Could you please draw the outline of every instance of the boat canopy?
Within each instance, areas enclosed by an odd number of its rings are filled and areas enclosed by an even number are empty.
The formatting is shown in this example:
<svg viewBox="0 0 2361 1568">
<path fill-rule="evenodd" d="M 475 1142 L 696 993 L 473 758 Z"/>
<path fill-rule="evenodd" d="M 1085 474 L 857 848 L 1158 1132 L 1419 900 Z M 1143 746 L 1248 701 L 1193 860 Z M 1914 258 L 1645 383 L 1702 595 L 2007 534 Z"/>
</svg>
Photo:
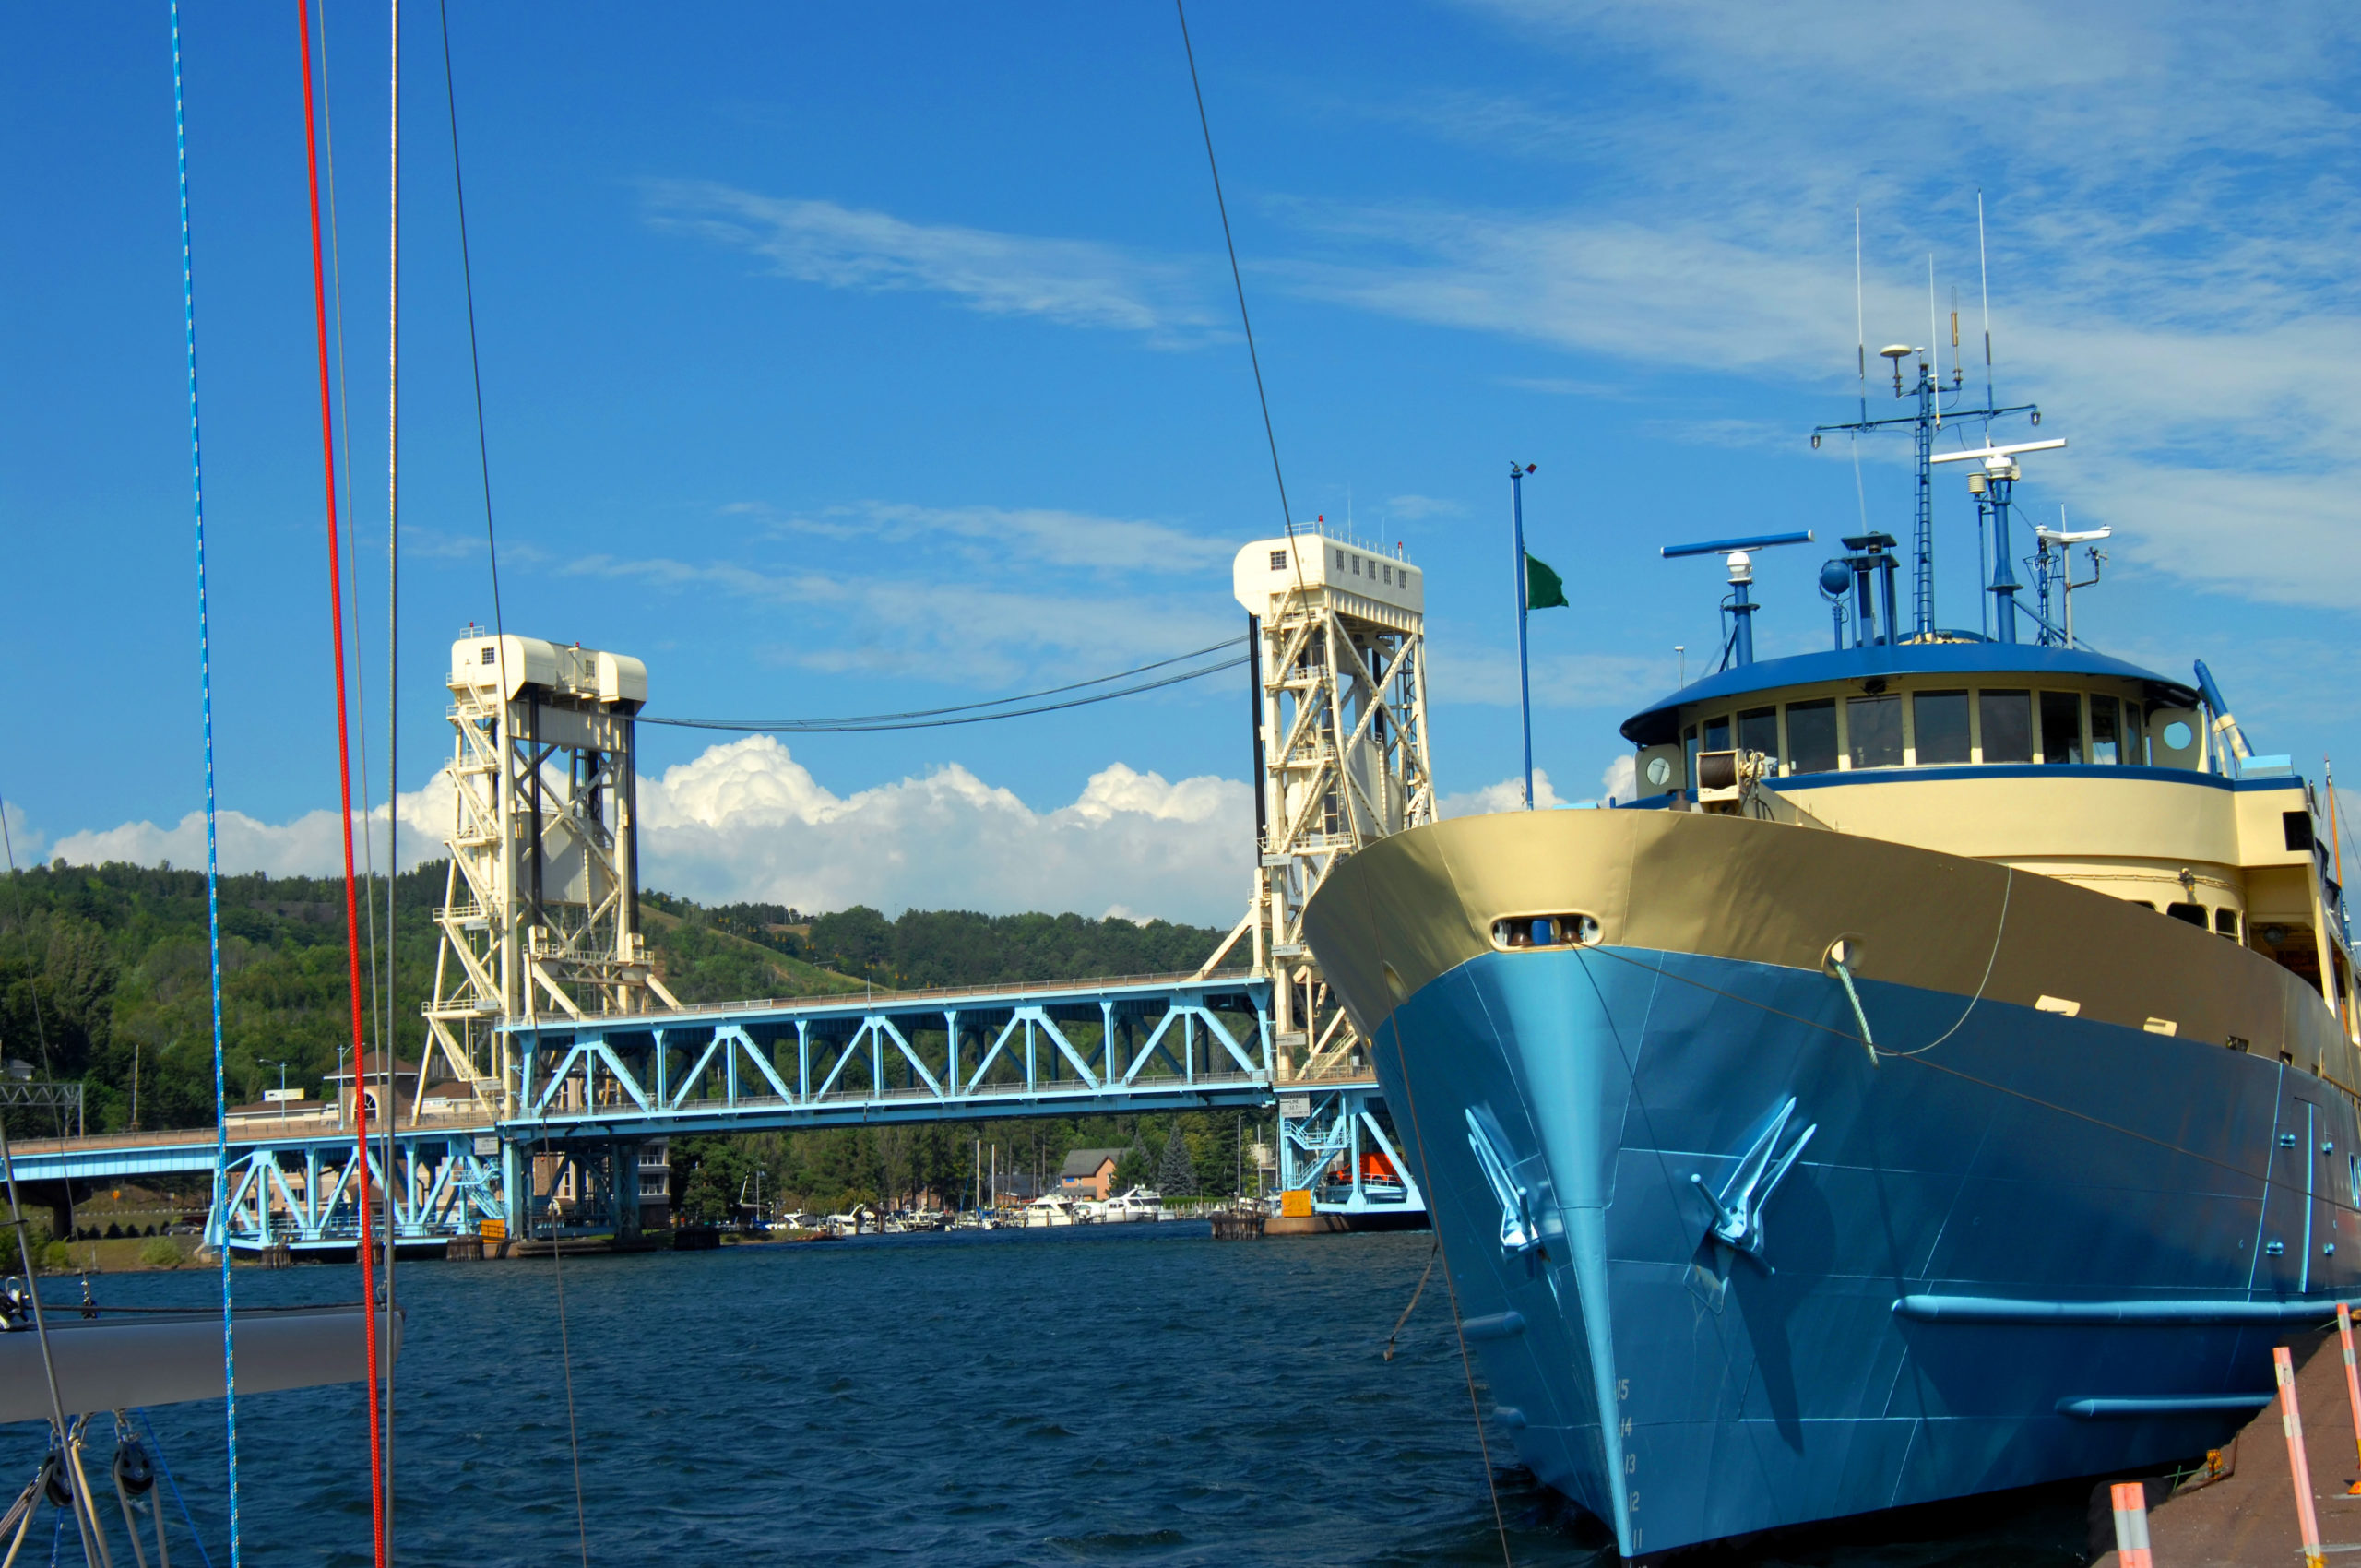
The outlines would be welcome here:
<svg viewBox="0 0 2361 1568">
<path fill-rule="evenodd" d="M 2111 657 L 2085 650 L 1981 641 L 1928 642 L 1868 647 L 1793 656 L 1733 667 L 1691 683 L 1624 721 L 1619 732 L 1641 747 L 1677 741 L 1681 708 L 1769 690 L 1845 681 L 1919 675 L 1945 677 L 1995 673 L 2022 674 L 2031 682 L 2066 676 L 2100 677 L 2144 682 L 2152 702 L 2167 707 L 2196 708 L 2200 695 L 2192 686 Z"/>
</svg>

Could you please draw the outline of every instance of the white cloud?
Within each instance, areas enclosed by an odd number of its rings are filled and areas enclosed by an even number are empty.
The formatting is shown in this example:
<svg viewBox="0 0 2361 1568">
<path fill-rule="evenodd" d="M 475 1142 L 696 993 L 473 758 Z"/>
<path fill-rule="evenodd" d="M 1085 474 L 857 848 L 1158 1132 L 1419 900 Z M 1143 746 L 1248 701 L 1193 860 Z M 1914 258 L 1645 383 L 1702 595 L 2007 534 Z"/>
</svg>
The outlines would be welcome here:
<svg viewBox="0 0 2361 1568">
<path fill-rule="evenodd" d="M 223 873 L 324 876 L 342 873 L 342 848 L 338 813 L 321 808 L 282 824 L 267 823 L 239 811 L 225 808 L 217 814 L 218 861 Z M 146 819 L 106 829 L 77 831 L 60 839 L 50 855 L 71 863 L 91 865 L 118 861 L 144 865 L 168 863 L 185 869 L 202 869 L 207 862 L 204 816 L 193 811 L 167 828 Z M 440 773 L 424 789 L 399 796 L 401 831 L 397 845 L 404 870 L 445 853 L 443 841 L 452 827 L 451 791 Z M 387 809 L 381 804 L 366 814 L 354 813 L 356 867 L 368 859 L 363 834 L 374 834 L 376 846 L 384 843 Z"/>
<path fill-rule="evenodd" d="M 1617 755 L 1601 773 L 1600 800 L 1627 802 L 1639 797 L 1636 778 L 1636 757 L 1629 752 Z"/>
<path fill-rule="evenodd" d="M 877 210 L 849 208 L 831 201 L 771 197 L 710 182 L 658 180 L 647 187 L 651 220 L 657 226 L 699 236 L 761 255 L 781 277 L 838 289 L 941 293 L 982 315 L 1040 316 L 1067 326 L 1138 332 L 1153 345 L 1169 347 L 1204 340 L 1228 321 L 1210 304 L 1197 269 L 1168 261 L 1145 259 L 1099 242 L 1013 234 L 961 226 L 917 224 Z"/>
<path fill-rule="evenodd" d="M 773 737 L 753 737 L 719 746 L 640 783 L 642 882 L 706 902 L 758 898 L 824 910 L 862 902 L 882 908 L 976 909 L 990 912 L 1135 909 L 1171 919 L 1228 926 L 1242 910 L 1252 861 L 1252 796 L 1245 783 L 1209 776 L 1172 780 L 1114 762 L 1092 776 L 1073 802 L 1043 812 L 956 765 L 841 796 L 827 790 Z M 342 866 L 335 812 L 316 811 L 278 825 L 231 811 L 220 815 L 220 862 L 225 871 L 329 876 Z M 195 813 L 169 829 L 146 821 L 66 837 L 53 852 L 75 863 L 204 864 L 202 816 Z M 444 855 L 453 811 L 448 784 L 440 775 L 423 790 L 401 796 L 403 864 Z M 374 814 L 382 845 L 385 807 Z"/>
<path fill-rule="evenodd" d="M 573 560 L 560 573 L 627 581 L 653 590 L 718 590 L 741 599 L 793 612 L 793 642 L 765 645 L 756 625 L 754 647 L 780 662 L 820 671 L 908 674 L 983 687 L 1007 683 L 1050 666 L 1077 676 L 1085 666 L 1091 674 L 1221 642 L 1238 633 L 1218 594 L 1065 592 L 1024 586 L 999 587 L 953 572 L 931 579 L 801 570 L 775 572 L 734 562 L 701 562 L 597 554 Z"/>
<path fill-rule="evenodd" d="M 781 513 L 763 503 L 733 503 L 724 513 L 761 517 L 781 531 L 815 534 L 830 538 L 914 541 L 928 547 L 950 547 L 970 561 L 1003 564 L 1019 558 L 1053 565 L 1104 570 L 1196 570 L 1228 566 L 1240 540 L 1198 534 L 1152 521 L 1075 513 L 1052 508 L 942 507 L 866 501 L 856 505 L 829 507 L 812 514 Z"/>
<path fill-rule="evenodd" d="M 1438 816 L 1447 818 L 1496 814 L 1524 809 L 1524 781 L 1521 776 L 1510 778 L 1467 791 L 1443 796 L 1438 802 Z M 1564 803 L 1557 797 L 1546 769 L 1536 766 L 1533 776 L 1534 802 L 1536 809 L 1549 808 Z"/>
<path fill-rule="evenodd" d="M 1416 97 L 1365 112 L 1513 155 L 1547 149 L 1584 167 L 1579 207 L 1486 208 L 1448 196 L 1383 204 L 1283 203 L 1309 248 L 1273 274 L 1296 292 L 1398 318 L 1489 333 L 1659 371 L 1712 366 L 1786 386 L 1849 384 L 1855 208 L 1865 209 L 1869 340 L 1927 341 L 1928 253 L 1945 306 L 1956 284 L 1970 349 L 1979 328 L 1976 190 L 1989 190 L 1995 337 L 2004 400 L 2038 399 L 2074 448 L 2029 470 L 2028 505 L 2072 504 L 2079 519 L 2118 525 L 2118 564 L 2258 600 L 2343 609 L 2361 558 L 2348 501 L 2361 472 L 2361 313 L 2348 259 L 2361 241 L 2361 123 L 2345 92 L 2361 42 L 2349 9 L 2288 6 L 2223 25 L 2215 10 L 2176 4 L 2077 10 L 2010 0 L 1979 18 L 1977 36 L 2010 39 L 2006 49 L 1964 48 L 1956 27 L 1932 13 L 1815 1 L 1740 15 L 1693 0 L 1629 6 L 1587 0 L 1495 0 L 1488 8 L 1528 42 L 1581 59 L 1584 92 L 1552 103 L 1474 94 Z M 1774 439 L 1707 412 L 1683 438 L 1749 446 Z M 1871 444 L 1867 461 L 1900 451 L 1899 443 Z"/>
<path fill-rule="evenodd" d="M 1385 504 L 1388 515 L 1414 523 L 1432 517 L 1464 516 L 1467 509 L 1464 503 L 1452 499 L 1432 497 L 1413 493 L 1391 497 Z"/>
</svg>

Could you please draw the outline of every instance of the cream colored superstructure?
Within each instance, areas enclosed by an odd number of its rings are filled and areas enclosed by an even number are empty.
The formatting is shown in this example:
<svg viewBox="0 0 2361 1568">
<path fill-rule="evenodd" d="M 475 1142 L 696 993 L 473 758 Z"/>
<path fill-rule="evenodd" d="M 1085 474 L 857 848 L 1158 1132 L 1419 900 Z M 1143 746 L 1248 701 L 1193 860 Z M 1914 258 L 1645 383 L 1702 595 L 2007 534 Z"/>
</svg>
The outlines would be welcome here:
<svg viewBox="0 0 2361 1568">
<path fill-rule="evenodd" d="M 2350 959 L 2338 931 L 2325 815 L 2309 785 L 2283 770 L 2234 778 L 2211 770 L 2217 763 L 2204 715 L 2149 682 L 2070 671 L 1934 671 L 1754 689 L 1679 707 L 1676 740 L 1639 748 L 1641 791 L 1671 794 L 1671 810 L 1746 811 L 2035 872 L 2165 914 L 2270 956 L 2319 990 L 2351 1039 L 2361 1039 Z M 1761 754 L 1747 789 L 1697 790 L 1698 757 L 1723 750 Z M 1939 710 L 1955 720 L 1964 697 L 1966 725 L 1929 723 Z M 2024 724 L 1997 723 L 2021 708 Z"/>
</svg>

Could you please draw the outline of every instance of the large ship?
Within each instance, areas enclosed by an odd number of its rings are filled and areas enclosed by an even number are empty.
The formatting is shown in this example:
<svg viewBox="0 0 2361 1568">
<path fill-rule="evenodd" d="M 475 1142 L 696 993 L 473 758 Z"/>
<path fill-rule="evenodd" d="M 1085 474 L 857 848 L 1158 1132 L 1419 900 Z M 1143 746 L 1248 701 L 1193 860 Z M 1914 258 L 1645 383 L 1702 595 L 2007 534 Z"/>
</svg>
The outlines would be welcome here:
<svg viewBox="0 0 2361 1568">
<path fill-rule="evenodd" d="M 2255 756 L 2202 663 L 2182 681 L 2087 649 L 2059 622 L 2058 536 L 2042 530 L 2030 603 L 2010 563 L 2011 496 L 2023 455 L 2062 441 L 1995 445 L 1988 406 L 1967 451 L 1929 450 L 1944 388 L 1921 355 L 1918 432 L 1920 500 L 1906 624 L 1896 620 L 1894 539 L 1864 531 L 1821 577 L 1836 619 L 1829 650 L 1755 661 L 1751 553 L 1779 539 L 1715 541 L 1732 566 L 1724 664 L 1625 721 L 1642 796 L 1608 809 L 1521 812 L 1433 823 L 1380 841 L 1338 865 L 1305 911 L 1306 938 L 1365 1039 L 1442 1239 L 1461 1319 L 1523 1464 L 1610 1526 L 1627 1557 L 1815 1520 L 2201 1456 L 2271 1399 L 2272 1343 L 2360 1290 L 2361 1133 L 2352 976 L 2326 801 L 2281 757 Z M 1929 477 L 1964 457 L 1991 561 L 1984 635 L 1933 625 Z"/>
</svg>

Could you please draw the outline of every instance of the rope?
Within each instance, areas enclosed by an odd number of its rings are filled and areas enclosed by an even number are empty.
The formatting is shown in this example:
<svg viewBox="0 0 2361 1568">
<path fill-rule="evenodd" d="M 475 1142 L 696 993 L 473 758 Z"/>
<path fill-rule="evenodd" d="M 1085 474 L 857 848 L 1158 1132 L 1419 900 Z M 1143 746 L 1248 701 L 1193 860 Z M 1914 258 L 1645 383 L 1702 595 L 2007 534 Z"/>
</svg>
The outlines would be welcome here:
<svg viewBox="0 0 2361 1568">
<path fill-rule="evenodd" d="M 1984 995 L 1996 965 L 2005 929 L 2013 886 L 2014 867 L 2011 867 L 2004 884 L 2003 899 L 1986 970 L 1974 995 L 1954 1024 L 1940 1036 L 1923 1046 L 1904 1052 L 1870 1046 L 1873 1055 L 1908 1057 L 1925 1054 L 1946 1041 L 1963 1027 Z"/>
<path fill-rule="evenodd" d="M 1448 1299 L 1477 1438 L 1504 1567 L 1514 1568 L 1493 1469 L 1465 1335 L 1452 1272 L 1446 1256 L 1443 1260 Z M 1431 1202 L 1437 1191 L 1432 1182 L 1427 1155 L 1427 1138 L 1418 1112 L 1414 1085 L 1400 1034 L 1397 1011 L 1388 1019 L 1407 1099 L 1412 1130 L 1417 1134 L 1421 1188 Z M 1435 1223 L 1435 1254 L 1442 1251 L 1442 1226 Z"/>
<path fill-rule="evenodd" d="M 1410 1301 L 1402 1313 L 1385 1344 L 1382 1359 L 1389 1362 L 1394 1357 L 1395 1342 L 1420 1298 L 1433 1269 L 1435 1260 L 1440 1251 L 1439 1232 L 1438 1239 L 1430 1253 Z"/>
<path fill-rule="evenodd" d="M 1233 238 L 1222 190 L 1202 91 L 1187 26 L 1183 0 L 1174 0 L 1195 99 L 1237 295 L 1282 510 L 1284 532 L 1292 540 L 1295 531 L 1285 489 L 1275 436 L 1254 343 Z"/>
<path fill-rule="evenodd" d="M 555 1283 L 557 1312 L 561 1338 L 561 1359 L 567 1406 L 569 1432 L 580 1556 L 584 1568 L 587 1568 L 587 1521 L 581 1474 L 580 1455 L 574 1390 L 571 1372 L 570 1340 L 563 1287 L 562 1240 L 552 1213 L 550 1227 L 553 1278 Z M 540 1143 L 545 1158 L 552 1154 L 546 1132 Z M 555 1165 L 552 1165 L 552 1187 L 554 1187 Z"/>
<path fill-rule="evenodd" d="M 218 826 L 198 391 L 189 193 L 182 51 L 177 0 L 169 0 L 185 342 L 191 422 L 192 485 L 202 718 L 212 1049 L 217 1140 L 213 1208 L 221 1224 L 219 1241 L 231 1568 L 240 1568 L 242 1557 L 232 1286 L 227 1216 L 227 1128 L 219 895 Z"/>
<path fill-rule="evenodd" d="M 134 1411 L 147 1434 L 150 1450 L 155 1456 L 158 1467 L 180 1509 L 192 1538 L 196 1546 L 206 1568 L 211 1568 L 210 1559 L 189 1509 L 166 1460 L 162 1446 L 144 1408 L 137 1408 Z"/>
<path fill-rule="evenodd" d="M 326 291 L 320 216 L 317 146 L 308 0 L 297 0 L 303 80 L 305 142 L 326 527 L 329 598 L 336 697 L 340 820 L 348 942 L 347 970 L 350 1033 L 356 1067 L 365 1061 L 359 933 L 360 925 L 352 829 L 352 803 L 335 455 L 335 436 L 327 326 Z M 386 1491 L 380 1404 L 380 1356 L 374 1275 L 368 1211 L 366 1094 L 356 1096 L 359 1155 L 357 1200 L 361 1215 L 360 1258 L 365 1303 L 366 1403 L 370 1427 L 372 1523 L 375 1562 L 383 1568 L 387 1561 Z"/>
</svg>

